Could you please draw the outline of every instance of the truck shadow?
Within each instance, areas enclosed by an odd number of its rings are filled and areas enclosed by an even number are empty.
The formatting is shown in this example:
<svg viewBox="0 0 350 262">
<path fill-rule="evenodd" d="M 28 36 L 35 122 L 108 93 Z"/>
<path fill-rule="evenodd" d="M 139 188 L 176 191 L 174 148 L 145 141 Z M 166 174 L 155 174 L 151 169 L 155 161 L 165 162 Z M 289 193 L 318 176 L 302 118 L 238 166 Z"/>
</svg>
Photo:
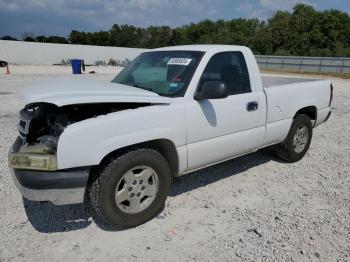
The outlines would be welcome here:
<svg viewBox="0 0 350 262">
<path fill-rule="evenodd" d="M 85 228 L 89 226 L 94 222 L 97 226 L 103 230 L 110 231 L 119 231 L 123 229 L 111 227 L 101 220 L 87 201 L 81 204 L 58 206 L 48 202 L 46 203 L 35 202 L 23 199 L 25 211 L 32 226 L 38 231 L 44 233 L 64 232 L 77 230 Z M 280 161 L 275 155 L 269 147 L 254 153 L 231 160 L 216 165 L 181 177 L 175 178 L 172 185 L 170 196 L 176 196 L 193 190 L 200 187 L 210 184 L 227 177 L 237 175 L 258 165 L 271 161 Z"/>
<path fill-rule="evenodd" d="M 36 231 L 44 233 L 67 232 L 86 228 L 94 222 L 98 227 L 106 231 L 118 231 L 123 229 L 112 227 L 104 222 L 95 212 L 87 200 L 81 204 L 76 204 L 59 206 L 55 205 L 50 202 L 37 202 L 28 200 L 23 198 L 24 207 L 29 221 Z"/>
<path fill-rule="evenodd" d="M 174 178 L 171 189 L 170 196 L 176 196 L 193 190 L 197 188 L 202 187 L 215 182 L 219 180 L 239 174 L 244 172 L 254 167 L 270 161 L 283 162 L 278 158 L 277 158 L 274 152 L 271 148 L 267 148 L 256 152 L 227 161 L 221 163 L 198 171 L 193 172 L 183 176 Z"/>
<path fill-rule="evenodd" d="M 62 232 L 76 230 L 84 228 L 89 226 L 92 222 L 89 218 L 91 217 L 87 209 L 84 204 L 57 206 L 49 202 L 36 202 L 28 200 L 23 198 L 23 202 L 25 210 L 29 221 L 34 228 L 38 231 L 44 233 Z"/>
</svg>

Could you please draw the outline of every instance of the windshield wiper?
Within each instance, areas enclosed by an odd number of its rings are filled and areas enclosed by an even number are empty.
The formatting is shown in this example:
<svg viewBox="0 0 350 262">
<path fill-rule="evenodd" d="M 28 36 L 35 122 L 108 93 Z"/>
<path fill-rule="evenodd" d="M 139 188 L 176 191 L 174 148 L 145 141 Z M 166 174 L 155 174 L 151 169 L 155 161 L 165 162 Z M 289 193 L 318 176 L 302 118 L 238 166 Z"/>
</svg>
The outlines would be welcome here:
<svg viewBox="0 0 350 262">
<path fill-rule="evenodd" d="M 153 92 L 156 92 L 152 90 L 154 89 L 146 87 L 135 84 L 133 84 L 133 86 L 138 88 Z"/>
<path fill-rule="evenodd" d="M 132 86 L 142 89 L 149 91 L 150 91 L 157 94 L 161 96 L 167 96 L 167 94 L 165 93 L 159 93 L 155 92 L 152 88 L 141 86 L 137 84 L 133 84 Z"/>
</svg>

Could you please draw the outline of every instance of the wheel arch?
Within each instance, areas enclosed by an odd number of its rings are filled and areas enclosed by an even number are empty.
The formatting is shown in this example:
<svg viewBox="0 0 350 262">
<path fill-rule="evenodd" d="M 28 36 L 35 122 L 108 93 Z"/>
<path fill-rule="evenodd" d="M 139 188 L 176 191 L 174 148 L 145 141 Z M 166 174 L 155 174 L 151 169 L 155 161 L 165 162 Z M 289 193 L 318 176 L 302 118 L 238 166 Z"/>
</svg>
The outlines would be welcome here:
<svg viewBox="0 0 350 262">
<path fill-rule="evenodd" d="M 295 114 L 293 118 L 293 120 L 297 116 L 301 114 L 304 114 L 311 118 L 310 119 L 314 121 L 314 125 L 317 121 L 317 107 L 315 106 L 306 106 L 308 107 L 304 107 L 298 110 Z"/>
<path fill-rule="evenodd" d="M 178 175 L 179 171 L 179 158 L 177 150 L 175 144 L 171 140 L 167 139 L 157 139 L 134 144 L 119 148 L 109 153 L 105 156 L 103 158 L 99 163 L 98 167 L 102 167 L 109 163 L 112 159 L 125 153 L 134 150 L 143 148 L 152 149 L 158 152 L 165 158 L 168 163 L 173 177 Z"/>
</svg>

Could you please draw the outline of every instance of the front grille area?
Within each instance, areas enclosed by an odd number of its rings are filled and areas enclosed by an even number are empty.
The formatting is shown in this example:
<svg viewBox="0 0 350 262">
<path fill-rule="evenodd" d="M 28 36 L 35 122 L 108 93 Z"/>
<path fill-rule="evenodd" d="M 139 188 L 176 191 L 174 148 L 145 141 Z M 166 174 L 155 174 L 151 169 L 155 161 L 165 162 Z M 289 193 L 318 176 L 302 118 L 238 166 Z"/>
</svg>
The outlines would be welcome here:
<svg viewBox="0 0 350 262">
<path fill-rule="evenodd" d="M 33 117 L 32 114 L 25 109 L 24 109 L 20 111 L 20 118 L 19 122 L 17 126 L 18 132 L 19 130 L 19 135 L 22 139 L 24 143 L 25 143 L 29 134 L 30 126 L 31 121 Z"/>
<path fill-rule="evenodd" d="M 20 120 L 19 124 L 24 130 L 26 126 L 26 121 L 22 120 Z"/>
<path fill-rule="evenodd" d="M 31 123 L 20 120 L 19 124 L 18 124 L 17 128 L 19 132 L 19 136 L 21 137 L 24 142 L 26 142 L 26 139 L 28 135 L 29 125 Z"/>
</svg>

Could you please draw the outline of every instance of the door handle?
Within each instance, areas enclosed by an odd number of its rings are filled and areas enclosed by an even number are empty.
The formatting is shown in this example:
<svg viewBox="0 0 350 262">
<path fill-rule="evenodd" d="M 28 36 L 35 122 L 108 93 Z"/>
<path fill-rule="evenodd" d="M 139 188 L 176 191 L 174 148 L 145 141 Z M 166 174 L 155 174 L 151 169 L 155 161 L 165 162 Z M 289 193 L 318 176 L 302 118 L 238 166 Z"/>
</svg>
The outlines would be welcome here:
<svg viewBox="0 0 350 262">
<path fill-rule="evenodd" d="M 258 108 L 258 102 L 254 101 L 250 102 L 248 102 L 247 105 L 247 111 L 256 111 Z"/>
</svg>

